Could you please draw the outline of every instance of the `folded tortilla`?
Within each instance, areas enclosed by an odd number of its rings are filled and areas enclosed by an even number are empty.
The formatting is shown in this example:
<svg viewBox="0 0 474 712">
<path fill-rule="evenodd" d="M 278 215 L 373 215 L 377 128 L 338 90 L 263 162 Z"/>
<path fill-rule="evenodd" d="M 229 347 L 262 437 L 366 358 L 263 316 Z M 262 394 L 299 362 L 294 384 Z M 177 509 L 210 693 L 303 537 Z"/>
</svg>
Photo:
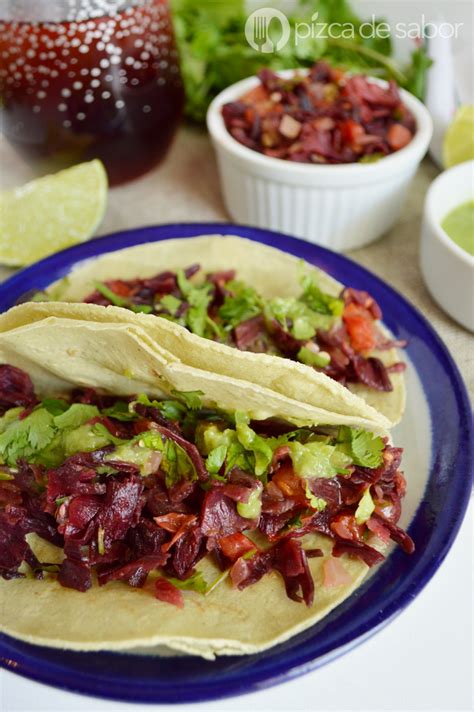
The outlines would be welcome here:
<svg viewBox="0 0 474 712">
<path fill-rule="evenodd" d="M 315 602 L 310 609 L 287 598 L 279 574 L 271 572 L 260 581 L 242 591 L 233 589 L 227 580 L 205 597 L 188 591 L 184 609 L 180 610 L 153 598 L 149 591 L 111 582 L 102 587 L 94 586 L 86 594 L 64 588 L 54 580 L 15 579 L 7 581 L 0 579 L 0 631 L 32 643 L 74 650 L 122 650 L 163 645 L 168 648 L 212 659 L 217 655 L 255 653 L 280 643 L 320 620 L 350 595 L 367 575 L 368 567 L 362 561 L 344 556 L 340 559 L 352 582 L 332 588 L 323 588 L 323 565 L 332 547 L 331 541 L 319 535 L 310 535 L 303 540 L 307 546 L 323 549 L 324 557 L 310 559 L 310 565 L 316 588 Z M 325 396 L 321 397 L 319 405 L 301 402 L 256 383 L 191 367 L 161 345 L 137 324 L 103 323 L 52 316 L 0 332 L 0 363 L 10 363 L 27 371 L 40 395 L 60 394 L 80 386 L 88 386 L 118 395 L 132 394 L 144 391 L 153 396 L 167 396 L 174 389 L 182 391 L 201 390 L 204 405 L 215 405 L 225 410 L 244 410 L 253 418 L 280 417 L 296 425 L 346 424 L 384 435 L 386 422 L 381 415 L 366 419 L 367 405 L 353 395 L 353 415 L 337 413 L 324 408 Z M 41 562 L 61 562 L 63 551 L 30 534 L 30 544 Z M 213 354 L 217 346 L 200 339 L 196 346 L 202 358 Z M 335 396 L 345 392 L 343 386 L 333 383 Z M 213 566 L 205 559 L 197 568 Z M 233 360 L 230 348 L 224 358 Z M 3 318 L 4 327 L 13 312 Z"/>
<path fill-rule="evenodd" d="M 80 301 L 93 291 L 97 282 L 112 279 L 144 278 L 165 270 L 175 271 L 198 262 L 206 273 L 232 269 L 236 270 L 236 277 L 253 286 L 264 299 L 279 297 L 297 297 L 301 292 L 299 277 L 302 260 L 278 249 L 236 236 L 211 235 L 191 238 L 172 239 L 144 244 L 108 253 L 87 261 L 73 270 L 66 279 L 52 285 L 48 291 L 56 299 L 69 302 Z M 283 371 L 279 369 L 274 358 L 268 362 L 268 356 L 236 351 L 230 372 L 222 367 L 222 355 L 228 347 L 209 350 L 196 349 L 197 340 L 201 338 L 188 333 L 185 328 L 161 318 L 108 307 L 107 314 L 90 312 L 90 319 L 120 321 L 124 319 L 133 323 L 142 324 L 152 338 L 175 353 L 185 364 L 220 374 L 234 376 L 279 390 L 281 379 L 285 380 L 283 391 L 288 392 L 294 383 L 294 398 L 312 404 L 311 388 L 306 396 L 306 388 L 299 388 L 303 378 L 313 383 L 314 369 L 285 359 L 288 365 Z M 371 406 L 386 416 L 393 426 L 401 420 L 405 405 L 405 386 L 403 373 L 391 373 L 390 377 L 393 387 L 391 392 L 380 392 L 360 384 L 349 384 L 350 390 L 360 396 Z M 339 296 L 344 286 L 322 270 L 305 263 L 308 273 L 314 275 L 321 289 L 335 297 Z M 347 399 L 350 408 L 350 399 L 341 397 L 338 391 L 334 391 L 329 383 L 324 386 L 329 408 L 338 412 Z M 373 353 L 387 366 L 400 360 L 396 348 Z M 336 392 L 339 406 L 334 404 Z M 323 388 L 321 379 L 316 387 Z"/>
</svg>

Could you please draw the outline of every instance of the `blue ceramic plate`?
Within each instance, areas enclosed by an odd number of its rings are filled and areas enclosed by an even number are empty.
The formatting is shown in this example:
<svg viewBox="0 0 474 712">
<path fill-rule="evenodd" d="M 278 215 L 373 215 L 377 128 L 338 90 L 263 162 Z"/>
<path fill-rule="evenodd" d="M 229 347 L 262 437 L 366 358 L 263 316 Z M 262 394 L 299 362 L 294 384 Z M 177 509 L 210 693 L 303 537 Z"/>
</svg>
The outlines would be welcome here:
<svg viewBox="0 0 474 712">
<path fill-rule="evenodd" d="M 122 232 L 83 244 L 50 257 L 22 271 L 0 286 L 0 311 L 11 307 L 20 296 L 31 289 L 42 289 L 70 272 L 79 261 L 137 244 L 173 238 L 217 233 L 238 235 L 278 247 L 322 268 L 346 285 L 365 289 L 371 293 L 382 307 L 386 324 L 397 338 L 408 339 L 408 401 L 403 423 L 393 433 L 394 441 L 405 448 L 404 465 L 409 488 L 401 524 L 407 527 L 418 548 L 410 558 L 398 549 L 373 574 L 360 589 L 319 624 L 281 645 L 257 655 L 240 657 L 222 657 L 211 663 L 195 657 L 167 658 L 134 654 L 68 652 L 29 645 L 0 635 L 0 659 L 3 666 L 26 677 L 70 690 L 93 695 L 136 702 L 180 702 L 212 699 L 245 693 L 278 683 L 321 666 L 360 643 L 394 618 L 421 591 L 440 565 L 452 544 L 461 523 L 468 502 L 471 483 L 471 418 L 468 398 L 458 370 L 442 342 L 425 319 L 407 301 L 374 275 L 342 256 L 299 240 L 273 232 L 228 224 L 165 225 Z"/>
</svg>

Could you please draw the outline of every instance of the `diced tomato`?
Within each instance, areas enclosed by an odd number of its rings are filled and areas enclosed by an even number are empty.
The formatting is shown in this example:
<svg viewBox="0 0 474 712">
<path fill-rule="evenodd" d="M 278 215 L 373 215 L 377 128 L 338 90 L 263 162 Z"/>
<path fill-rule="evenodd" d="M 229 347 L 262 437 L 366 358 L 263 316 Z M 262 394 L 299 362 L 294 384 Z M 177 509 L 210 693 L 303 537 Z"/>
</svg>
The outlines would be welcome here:
<svg viewBox="0 0 474 712">
<path fill-rule="evenodd" d="M 224 555 L 233 562 L 235 561 L 249 551 L 256 548 L 254 543 L 242 533 L 236 533 L 221 538 L 219 541 L 219 545 Z"/>
<path fill-rule="evenodd" d="M 252 114 L 255 113 L 260 116 L 263 116 L 270 111 L 274 111 L 278 109 L 279 105 L 275 105 L 270 99 L 268 91 L 261 85 L 260 85 L 247 92 L 240 100 L 241 102 L 251 105 Z M 252 115 L 251 121 L 253 122 L 254 116 Z"/>
<path fill-rule="evenodd" d="M 352 580 L 340 560 L 330 557 L 323 563 L 323 585 L 325 588 L 329 588 L 347 584 L 351 584 Z"/>
<path fill-rule="evenodd" d="M 358 123 L 352 119 L 348 119 L 340 123 L 343 138 L 345 142 L 352 144 L 357 143 L 362 136 L 365 132 L 363 127 Z"/>
<path fill-rule="evenodd" d="M 130 283 L 128 283 L 122 280 L 112 280 L 106 282 L 106 286 L 117 295 L 125 297 L 129 296 L 131 292 L 131 287 Z"/>
<path fill-rule="evenodd" d="M 412 138 L 412 134 L 408 128 L 399 123 L 395 123 L 388 129 L 387 136 L 387 140 L 390 146 L 393 151 L 397 151 L 405 146 L 410 142 Z"/>
<path fill-rule="evenodd" d="M 343 319 L 349 335 L 352 347 L 359 352 L 364 352 L 372 350 L 376 344 L 376 335 L 372 315 L 367 309 L 354 303 L 350 303 L 344 308 Z"/>
<path fill-rule="evenodd" d="M 264 86 L 260 84 L 253 88 L 243 95 L 239 101 L 250 104 L 268 101 L 269 97 L 268 91 L 264 87 Z"/>
<path fill-rule="evenodd" d="M 292 466 L 289 462 L 288 464 L 283 464 L 273 476 L 271 481 L 287 496 L 300 500 L 302 503 L 306 503 L 306 497 L 302 479 L 295 475 Z"/>
<path fill-rule="evenodd" d="M 331 522 L 330 527 L 333 532 L 341 538 L 356 541 L 360 541 L 363 527 L 357 524 L 354 516 L 350 514 L 340 514 Z"/>
<path fill-rule="evenodd" d="M 172 583 L 163 578 L 158 578 L 155 583 L 155 596 L 158 600 L 169 603 L 179 608 L 184 608 L 184 599 L 181 591 L 175 587 Z"/>
</svg>

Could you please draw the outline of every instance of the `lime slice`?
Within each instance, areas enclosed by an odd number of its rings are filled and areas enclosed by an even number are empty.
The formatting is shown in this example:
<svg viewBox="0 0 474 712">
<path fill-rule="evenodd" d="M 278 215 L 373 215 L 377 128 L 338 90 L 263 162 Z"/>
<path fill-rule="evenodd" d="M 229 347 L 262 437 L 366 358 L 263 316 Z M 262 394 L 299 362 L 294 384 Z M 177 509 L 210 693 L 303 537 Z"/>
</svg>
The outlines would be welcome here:
<svg viewBox="0 0 474 712">
<path fill-rule="evenodd" d="M 474 105 L 466 105 L 460 107 L 457 111 L 452 122 L 448 128 L 444 138 L 443 147 L 443 164 L 446 169 L 463 162 L 474 159 Z"/>
<path fill-rule="evenodd" d="M 94 233 L 102 220 L 106 208 L 108 181 L 104 166 L 98 159 L 32 181 L 18 188 L 0 192 L 0 263 L 16 266 L 29 264 L 71 245 L 88 240 Z"/>
</svg>

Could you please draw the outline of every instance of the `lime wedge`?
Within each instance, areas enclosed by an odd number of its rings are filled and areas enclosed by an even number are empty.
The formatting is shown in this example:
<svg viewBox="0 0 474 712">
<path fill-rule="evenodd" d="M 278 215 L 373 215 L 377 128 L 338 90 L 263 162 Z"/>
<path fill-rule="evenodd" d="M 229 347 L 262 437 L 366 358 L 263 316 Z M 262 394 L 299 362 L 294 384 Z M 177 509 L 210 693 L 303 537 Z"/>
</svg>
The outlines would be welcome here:
<svg viewBox="0 0 474 712">
<path fill-rule="evenodd" d="M 0 263 L 16 266 L 29 264 L 53 253 L 77 243 L 88 240 L 94 233 L 102 220 L 106 209 L 108 181 L 104 166 L 98 159 L 32 181 L 18 188 L 0 192 Z"/>
<path fill-rule="evenodd" d="M 457 111 L 452 122 L 448 128 L 444 138 L 443 147 L 443 164 L 446 169 L 463 162 L 474 159 L 474 105 L 466 105 L 460 107 Z"/>
</svg>

